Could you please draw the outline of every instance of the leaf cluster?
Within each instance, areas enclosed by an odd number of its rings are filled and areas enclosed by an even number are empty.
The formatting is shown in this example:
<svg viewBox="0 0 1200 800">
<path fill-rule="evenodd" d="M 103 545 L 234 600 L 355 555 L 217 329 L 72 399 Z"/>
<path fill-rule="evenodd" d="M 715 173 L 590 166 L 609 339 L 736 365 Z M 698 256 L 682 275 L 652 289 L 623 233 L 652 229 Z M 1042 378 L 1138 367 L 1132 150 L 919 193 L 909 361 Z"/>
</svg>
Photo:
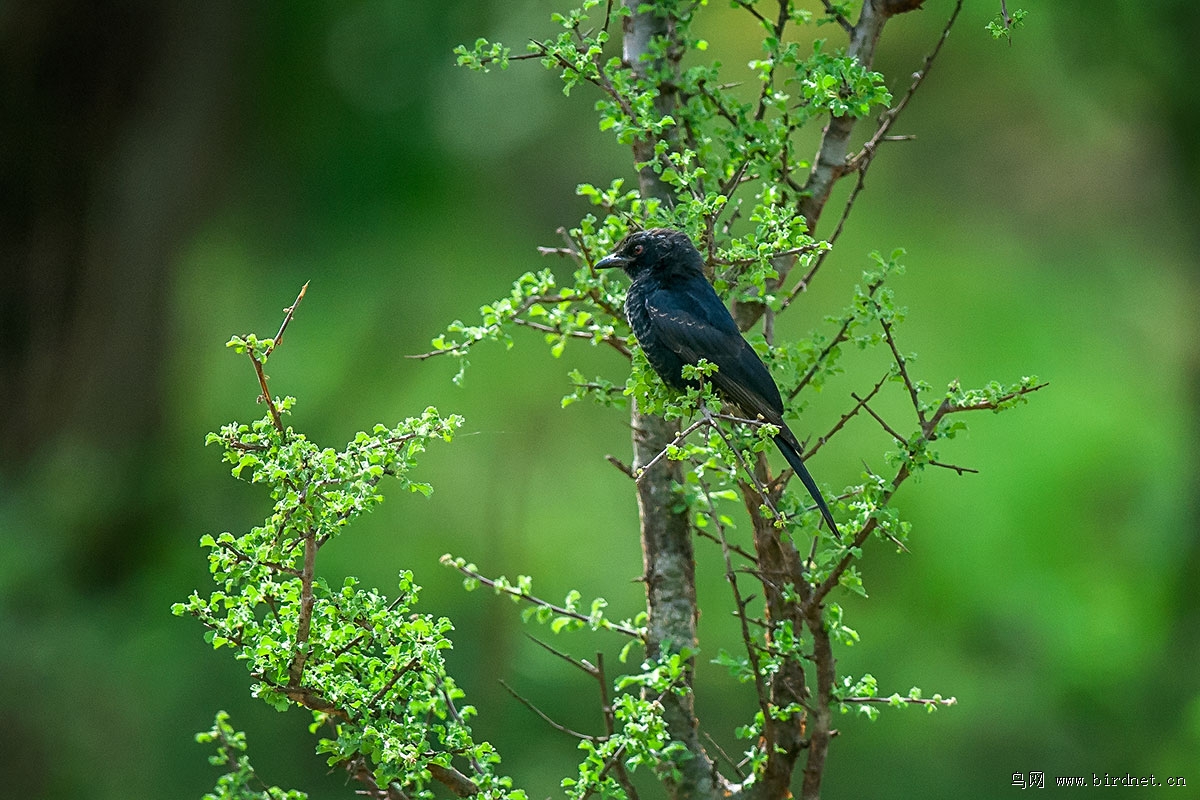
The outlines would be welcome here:
<svg viewBox="0 0 1200 800">
<path fill-rule="evenodd" d="M 213 792 L 205 794 L 201 800 L 307 800 L 308 794 L 297 790 L 285 790 L 267 783 L 261 779 L 251 764 L 248 756 L 245 733 L 235 729 L 230 722 L 228 713 L 220 710 L 215 717 L 213 726 L 209 731 L 198 733 L 195 738 L 199 744 L 216 744 L 216 753 L 209 757 L 210 764 L 229 770 L 220 777 Z"/>
<path fill-rule="evenodd" d="M 499 759 L 490 743 L 474 741 L 469 724 L 474 708 L 457 705 L 463 695 L 445 669 L 442 652 L 451 647 L 449 620 L 415 611 L 418 591 L 409 572 L 401 572 L 393 595 L 362 587 L 353 576 L 334 586 L 317 571 L 317 554 L 358 516 L 381 502 L 380 481 L 389 476 L 403 489 L 427 496 L 432 488 L 409 475 L 428 441 L 450 441 L 462 418 L 429 409 L 392 427 L 381 425 L 357 434 L 342 450 L 320 447 L 289 427 L 280 433 L 269 416 L 250 424 L 231 423 L 207 440 L 222 447 L 234 477 L 265 487 L 273 506 L 264 523 L 238 536 L 229 532 L 201 537 L 217 589 L 205 596 L 198 592 L 172 607 L 175 614 L 195 616 L 208 630 L 206 636 L 215 649 L 230 648 L 255 680 L 253 693 L 279 711 L 297 705 L 313 712 L 312 732 L 321 734 L 317 748 L 331 764 L 379 787 L 396 786 L 410 797 L 432 797 L 432 782 L 455 783 L 459 765 L 469 765 L 473 791 L 496 797 L 521 797 L 495 769 Z M 219 720 L 208 740 L 221 739 L 225 761 L 233 765 L 228 749 L 242 744 Z M 246 784 L 248 771 L 240 764 L 221 780 L 229 785 Z M 289 397 L 280 406 L 293 406 Z"/>
</svg>

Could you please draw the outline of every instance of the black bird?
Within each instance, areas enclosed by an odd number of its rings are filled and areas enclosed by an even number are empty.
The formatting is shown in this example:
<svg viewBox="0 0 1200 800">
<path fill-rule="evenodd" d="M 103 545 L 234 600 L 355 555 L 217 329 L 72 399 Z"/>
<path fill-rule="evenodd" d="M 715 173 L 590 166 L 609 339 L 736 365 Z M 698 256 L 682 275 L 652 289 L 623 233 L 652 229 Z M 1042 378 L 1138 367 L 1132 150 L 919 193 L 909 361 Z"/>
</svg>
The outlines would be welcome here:
<svg viewBox="0 0 1200 800">
<path fill-rule="evenodd" d="M 652 368 L 667 385 L 679 390 L 699 385 L 682 377 L 682 367 L 703 358 L 719 368 L 711 379 L 713 385 L 750 418 L 760 418 L 779 428 L 775 443 L 811 495 L 833 533 L 840 538 L 840 532 L 825 501 L 802 460 L 799 442 L 783 420 L 783 398 L 765 365 L 744 338 L 728 310 L 702 272 L 703 258 L 686 234 L 676 230 L 661 228 L 635 232 L 626 237 L 613 253 L 594 264 L 597 269 L 621 267 L 632 280 L 626 299 L 626 314 L 631 327 Z"/>
</svg>

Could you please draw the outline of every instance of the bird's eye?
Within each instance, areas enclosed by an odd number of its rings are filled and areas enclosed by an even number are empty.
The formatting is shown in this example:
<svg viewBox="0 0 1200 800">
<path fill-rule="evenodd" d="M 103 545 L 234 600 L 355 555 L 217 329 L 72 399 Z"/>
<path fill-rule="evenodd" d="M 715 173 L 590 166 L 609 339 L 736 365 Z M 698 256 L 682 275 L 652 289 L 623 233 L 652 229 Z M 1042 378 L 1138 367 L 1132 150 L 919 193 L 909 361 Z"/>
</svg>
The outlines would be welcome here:
<svg viewBox="0 0 1200 800">
<path fill-rule="evenodd" d="M 632 250 L 632 255 L 636 257 L 641 255 L 644 251 L 645 247 L 641 244 L 636 244 Z"/>
</svg>

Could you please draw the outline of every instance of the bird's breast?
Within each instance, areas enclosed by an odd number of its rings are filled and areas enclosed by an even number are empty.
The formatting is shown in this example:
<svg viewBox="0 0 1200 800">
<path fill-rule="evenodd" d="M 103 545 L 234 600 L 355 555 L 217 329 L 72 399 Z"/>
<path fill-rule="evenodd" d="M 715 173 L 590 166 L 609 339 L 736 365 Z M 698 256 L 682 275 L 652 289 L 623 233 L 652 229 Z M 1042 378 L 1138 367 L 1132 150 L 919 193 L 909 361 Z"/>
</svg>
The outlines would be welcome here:
<svg viewBox="0 0 1200 800">
<path fill-rule="evenodd" d="M 647 287 L 634 282 L 631 286 L 626 298 L 626 316 L 632 330 L 653 370 L 665 383 L 677 389 L 683 389 L 690 383 L 682 378 L 682 368 L 685 363 L 660 333 L 646 301 L 648 293 Z"/>
</svg>

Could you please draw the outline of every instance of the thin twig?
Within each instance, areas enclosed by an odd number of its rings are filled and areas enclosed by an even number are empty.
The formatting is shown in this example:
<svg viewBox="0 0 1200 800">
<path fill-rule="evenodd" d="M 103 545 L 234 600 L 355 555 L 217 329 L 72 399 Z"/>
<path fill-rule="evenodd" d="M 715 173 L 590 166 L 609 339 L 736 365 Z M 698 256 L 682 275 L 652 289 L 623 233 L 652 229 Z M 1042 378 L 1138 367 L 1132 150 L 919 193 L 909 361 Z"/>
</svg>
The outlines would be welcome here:
<svg viewBox="0 0 1200 800">
<path fill-rule="evenodd" d="M 409 662 L 397 669 L 393 675 L 389 680 L 372 698 L 368 703 L 368 707 L 373 707 L 385 697 L 391 690 L 403 675 L 417 665 L 419 659 L 414 656 Z"/>
<path fill-rule="evenodd" d="M 842 233 L 843 229 L 856 200 L 865 187 L 865 169 L 858 173 L 855 185 L 848 196 L 841 215 L 835 229 L 826 241 L 827 247 L 821 249 L 814 260 L 813 264 L 801 279 L 796 284 L 782 303 L 780 308 L 780 312 L 786 309 L 796 298 L 800 294 L 806 290 L 832 250 L 834 245 Z"/>
<path fill-rule="evenodd" d="M 608 692 L 608 680 L 605 673 L 603 652 L 597 651 L 596 656 L 596 677 L 599 687 L 601 706 L 607 738 L 615 735 L 616 725 L 615 713 Z M 617 780 L 625 790 L 628 800 L 640 800 L 639 795 L 629 775 L 623 760 L 618 759 L 615 763 L 615 768 L 617 772 Z"/>
<path fill-rule="evenodd" d="M 261 391 L 260 400 L 266 403 L 275 428 L 281 435 L 285 431 L 280 414 L 271 396 L 263 369 L 262 364 L 252 351 L 248 353 L 251 361 L 254 366 Z"/>
<path fill-rule="evenodd" d="M 733 552 L 755 564 L 757 563 L 757 558 L 750 552 L 738 545 L 734 544 L 729 544 L 729 549 Z M 704 529 L 695 529 L 696 535 L 709 540 L 720 545 L 721 541 L 718 537 Z"/>
<path fill-rule="evenodd" d="M 956 697 L 942 698 L 918 698 L 900 697 L 899 702 L 905 704 L 931 706 L 942 706 L 946 707 L 956 705 L 957 701 Z M 892 697 L 859 696 L 839 698 L 838 702 L 847 703 L 874 704 L 892 704 L 897 701 Z"/>
<path fill-rule="evenodd" d="M 626 745 L 623 741 L 614 751 L 594 780 L 587 792 L 583 795 L 582 800 L 588 800 L 595 791 L 596 787 L 607 777 L 609 770 L 616 766 L 621 769 L 620 760 L 624 753 Z M 672 692 L 681 678 L 676 676 L 659 694 L 653 702 L 661 708 L 663 699 Z"/>
<path fill-rule="evenodd" d="M 633 469 L 611 454 L 606 454 L 605 459 L 612 465 L 628 477 L 636 480 Z"/>
<path fill-rule="evenodd" d="M 847 18 L 836 9 L 830 0 L 822 0 L 824 6 L 828 15 L 834 18 L 835 20 L 848 34 L 853 34 L 854 28 Z"/>
<path fill-rule="evenodd" d="M 814 360 L 810 367 L 788 394 L 788 401 L 793 400 L 814 377 L 822 364 L 829 356 L 835 348 L 847 339 L 851 325 L 855 322 L 856 317 L 852 312 L 843 317 L 841 326 L 833 338 L 821 351 Z M 866 297 L 873 297 L 875 293 L 884 284 L 884 279 L 882 276 L 868 285 L 866 292 Z"/>
<path fill-rule="evenodd" d="M 680 445 L 697 429 L 711 423 L 707 417 L 702 417 L 677 434 L 673 441 L 660 451 L 648 462 L 636 470 L 635 482 L 641 483 L 643 477 L 647 475 L 651 468 L 668 455 L 671 449 Z"/>
<path fill-rule="evenodd" d="M 860 406 L 871 416 L 875 419 L 886 432 L 893 437 L 897 443 L 902 445 L 907 446 L 907 440 L 887 423 L 881 416 L 872 409 L 865 399 L 859 398 L 857 394 L 852 393 L 851 397 L 859 402 Z"/>
<path fill-rule="evenodd" d="M 594 678 L 598 678 L 598 672 L 596 667 L 584 660 L 576 659 L 568 654 L 555 648 L 544 641 L 526 632 L 526 637 L 555 656 L 563 660 Z"/>
<path fill-rule="evenodd" d="M 703 734 L 709 743 L 719 754 L 733 769 L 740 779 L 744 780 L 746 776 L 740 764 L 734 761 L 729 755 L 715 740 L 706 730 Z"/>
<path fill-rule="evenodd" d="M 846 549 L 845 554 L 820 584 L 814 586 L 811 596 L 805 601 L 806 605 L 815 603 L 819 604 L 828 593 L 838 585 L 841 577 L 854 559 L 854 551 L 860 548 L 879 524 L 879 517 L 871 515 Z M 1028 387 L 1024 387 L 991 401 L 983 401 L 966 406 L 957 406 L 947 398 L 929 418 L 926 426 L 930 429 L 924 433 L 925 441 L 929 441 L 932 431 L 944 416 L 951 413 L 979 410 L 995 410 L 999 404 L 1044 388 L 1047 382 Z M 881 493 L 876 502 L 881 507 L 888 503 L 898 489 L 912 474 L 908 464 L 901 464 L 887 489 Z M 879 418 L 867 404 L 863 406 L 899 443 L 905 441 Z"/>
<path fill-rule="evenodd" d="M 247 352 L 254 367 L 261 391 L 260 399 L 267 405 L 275 429 L 281 434 L 285 432 L 280 413 L 270 393 L 262 362 L 266 360 L 278 345 L 282 343 L 284 334 L 294 316 L 296 310 L 306 293 L 309 284 L 307 281 L 302 287 L 294 303 L 285 309 L 285 315 L 278 332 L 269 347 L 259 356 L 248 348 Z"/>
<path fill-rule="evenodd" d="M 593 742 L 597 741 L 597 737 L 579 732 L 557 722 L 540 709 L 529 700 L 518 693 L 507 683 L 502 678 L 499 683 L 513 698 L 532 711 L 545 722 L 555 729 L 576 738 Z"/>
<path fill-rule="evenodd" d="M 701 487 L 712 516 L 717 525 L 726 571 L 725 576 L 734 599 L 736 608 L 735 613 L 739 620 L 742 636 L 752 671 L 759 707 L 766 724 L 770 724 L 771 719 L 768 690 L 761 671 L 756 644 L 750 631 L 745 611 L 748 600 L 743 600 L 738 586 L 736 573 L 733 568 L 724 526 L 720 521 L 706 483 L 700 478 Z"/>
<path fill-rule="evenodd" d="M 565 608 L 541 599 L 510 586 L 500 586 L 494 581 L 466 567 L 455 564 L 453 560 L 444 556 L 441 560 L 444 565 L 452 566 L 466 576 L 482 584 L 534 605 L 550 609 L 554 613 L 592 625 L 594 621 L 586 615 Z M 599 627 L 621 633 L 639 640 L 643 639 L 645 632 L 603 618 L 599 623 Z"/>
<path fill-rule="evenodd" d="M 919 422 L 924 430 L 926 423 L 926 416 L 921 404 L 918 391 L 908 374 L 906 360 L 899 350 L 893 336 L 891 323 L 881 317 L 880 323 L 885 335 L 885 339 L 891 351 L 899 373 L 907 389 Z"/>
<path fill-rule="evenodd" d="M 773 27 L 771 22 L 764 17 L 761 13 L 757 11 L 752 4 L 743 0 L 734 0 L 735 4 L 749 12 L 753 16 L 764 26 L 769 30 Z"/>
<path fill-rule="evenodd" d="M 217 545 L 233 555 L 239 562 L 252 565 L 257 564 L 264 566 L 271 570 L 293 577 L 302 577 L 302 571 L 281 563 L 267 560 L 254 560 L 248 556 L 231 543 L 218 541 Z"/>
<path fill-rule="evenodd" d="M 928 463 L 932 466 L 943 468 L 954 471 L 960 476 L 966 473 L 979 474 L 979 470 L 967 467 L 939 462 L 931 459 Z"/>
</svg>

